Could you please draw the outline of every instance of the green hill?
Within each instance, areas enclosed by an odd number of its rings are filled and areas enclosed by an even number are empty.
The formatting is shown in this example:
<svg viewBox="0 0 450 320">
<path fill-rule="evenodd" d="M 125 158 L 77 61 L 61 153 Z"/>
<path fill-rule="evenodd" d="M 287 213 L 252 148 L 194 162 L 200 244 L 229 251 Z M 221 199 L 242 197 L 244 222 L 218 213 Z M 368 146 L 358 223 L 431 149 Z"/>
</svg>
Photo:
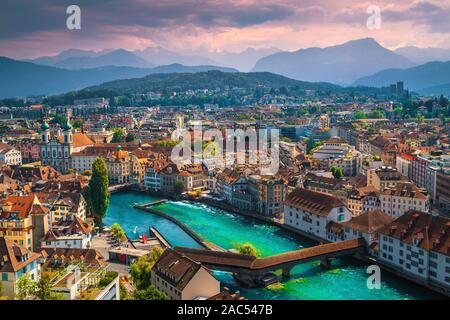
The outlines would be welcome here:
<svg viewBox="0 0 450 320">
<path fill-rule="evenodd" d="M 310 90 L 336 90 L 340 88 L 339 86 L 327 83 L 313 83 L 300 81 L 291 79 L 278 75 L 266 72 L 256 73 L 242 73 L 234 72 L 226 73 L 218 71 L 206 71 L 208 72 L 188 73 L 153 74 L 142 78 L 113 81 L 86 89 L 93 91 L 100 90 L 112 90 L 119 94 L 144 93 L 149 91 L 160 92 L 164 90 L 188 90 L 226 88 L 241 88 L 250 89 L 260 87 L 260 86 L 273 88 L 288 87 L 295 87 L 299 89 Z"/>
</svg>

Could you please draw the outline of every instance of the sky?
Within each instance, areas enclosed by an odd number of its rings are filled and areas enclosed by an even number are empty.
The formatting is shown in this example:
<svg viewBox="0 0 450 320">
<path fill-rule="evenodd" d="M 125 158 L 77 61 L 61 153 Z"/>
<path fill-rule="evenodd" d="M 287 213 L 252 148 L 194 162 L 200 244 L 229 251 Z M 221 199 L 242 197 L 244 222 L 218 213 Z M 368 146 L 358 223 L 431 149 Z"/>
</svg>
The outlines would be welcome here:
<svg viewBox="0 0 450 320">
<path fill-rule="evenodd" d="M 381 0 L 367 1 L 343 0 L 150 0 L 0 0 L 0 55 L 15 58 L 32 58 L 45 55 L 52 55 L 69 48 L 74 48 L 98 51 L 109 48 L 121 48 L 129 50 L 139 50 L 151 46 L 160 46 L 176 51 L 198 53 L 205 51 L 222 51 L 239 52 L 249 48 L 266 48 L 271 47 L 291 51 L 313 46 L 322 47 L 338 44 L 351 40 L 369 37 L 375 38 L 382 45 L 391 49 L 407 46 L 450 48 L 450 0 Z M 78 5 L 81 10 L 81 30 L 69 30 L 65 24 L 69 15 L 65 12 L 69 5 Z M 367 27 L 369 6 L 377 6 L 380 10 L 381 25 L 376 29 Z"/>
</svg>

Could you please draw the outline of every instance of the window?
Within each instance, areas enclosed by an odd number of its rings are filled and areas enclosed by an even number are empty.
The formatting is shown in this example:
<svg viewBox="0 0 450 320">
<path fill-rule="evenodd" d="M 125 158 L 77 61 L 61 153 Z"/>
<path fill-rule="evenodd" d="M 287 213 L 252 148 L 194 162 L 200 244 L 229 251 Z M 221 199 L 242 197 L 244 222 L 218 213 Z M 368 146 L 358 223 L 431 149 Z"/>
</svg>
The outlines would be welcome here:
<svg viewBox="0 0 450 320">
<path fill-rule="evenodd" d="M 2 281 L 8 281 L 8 273 L 2 273 Z"/>
</svg>

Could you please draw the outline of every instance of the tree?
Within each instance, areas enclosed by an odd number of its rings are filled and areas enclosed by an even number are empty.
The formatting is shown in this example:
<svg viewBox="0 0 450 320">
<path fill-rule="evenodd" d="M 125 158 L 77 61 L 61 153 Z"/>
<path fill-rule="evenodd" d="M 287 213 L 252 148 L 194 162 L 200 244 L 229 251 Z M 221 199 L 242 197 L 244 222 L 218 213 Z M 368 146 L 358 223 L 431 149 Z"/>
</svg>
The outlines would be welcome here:
<svg viewBox="0 0 450 320">
<path fill-rule="evenodd" d="M 365 113 L 361 111 L 360 111 L 358 112 L 357 112 L 355 116 L 357 120 L 358 119 L 366 119 L 367 117 Z"/>
<path fill-rule="evenodd" d="M 51 289 L 51 285 L 50 280 L 48 276 L 42 276 L 38 282 L 36 283 L 35 292 L 34 294 L 35 298 L 42 300 L 62 300 L 63 298 L 63 294 L 61 293 L 53 292 Z"/>
<path fill-rule="evenodd" d="M 135 139 L 135 135 L 132 133 L 128 133 L 125 139 L 125 142 L 133 142 Z"/>
<path fill-rule="evenodd" d="M 106 166 L 104 161 L 102 158 L 98 158 L 93 162 L 92 169 L 92 174 L 91 178 L 89 182 L 88 192 L 88 196 L 89 206 L 92 213 L 97 220 L 97 222 L 101 225 L 102 220 L 105 215 L 109 205 L 109 200 L 110 194 L 108 189 L 109 185 L 108 174 Z"/>
<path fill-rule="evenodd" d="M 31 279 L 29 274 L 26 273 L 24 274 L 18 278 L 17 283 L 17 290 L 16 299 L 19 300 L 25 300 L 34 298 L 36 291 L 37 287 L 36 282 L 35 282 Z"/>
<path fill-rule="evenodd" d="M 342 168 L 336 167 L 337 166 L 332 166 L 331 169 L 331 171 L 333 175 L 336 179 L 339 179 L 343 176 L 343 172 Z"/>
<path fill-rule="evenodd" d="M 126 239 L 126 235 L 122 227 L 118 223 L 114 223 L 111 227 L 111 230 L 114 235 L 119 241 L 123 241 Z"/>
<path fill-rule="evenodd" d="M 123 129 L 119 128 L 115 128 L 114 130 L 113 128 L 113 137 L 111 142 L 114 143 L 124 142 L 125 140 L 125 134 Z"/>
<path fill-rule="evenodd" d="M 185 188 L 184 183 L 182 180 L 177 180 L 175 184 L 175 186 L 174 191 L 176 195 L 181 195 L 184 191 Z"/>
<path fill-rule="evenodd" d="M 72 125 L 73 127 L 78 129 L 82 127 L 84 123 L 83 120 L 78 119 L 74 121 Z"/>
<path fill-rule="evenodd" d="M 135 286 L 138 290 L 144 290 L 148 288 L 151 284 L 150 280 L 151 276 L 151 270 L 156 262 L 165 250 L 159 247 L 153 247 L 149 255 L 140 256 L 136 261 L 131 264 L 130 270 L 130 274 L 132 278 L 133 282 Z"/>
<path fill-rule="evenodd" d="M 419 124 L 423 124 L 425 120 L 425 117 L 422 115 L 417 115 L 417 118 L 416 116 L 417 121 Z"/>
<path fill-rule="evenodd" d="M 67 122 L 67 118 L 64 115 L 58 114 L 56 115 L 51 119 L 50 123 L 53 124 L 57 124 L 62 125 L 66 123 Z"/>
<path fill-rule="evenodd" d="M 154 285 L 150 285 L 147 289 L 137 290 L 134 294 L 134 299 L 137 300 L 168 300 L 168 296 L 164 293 L 157 289 Z"/>
<path fill-rule="evenodd" d="M 239 248 L 239 252 L 242 254 L 257 257 L 258 255 L 257 249 L 250 243 L 244 243 L 246 244 L 242 244 Z"/>
</svg>

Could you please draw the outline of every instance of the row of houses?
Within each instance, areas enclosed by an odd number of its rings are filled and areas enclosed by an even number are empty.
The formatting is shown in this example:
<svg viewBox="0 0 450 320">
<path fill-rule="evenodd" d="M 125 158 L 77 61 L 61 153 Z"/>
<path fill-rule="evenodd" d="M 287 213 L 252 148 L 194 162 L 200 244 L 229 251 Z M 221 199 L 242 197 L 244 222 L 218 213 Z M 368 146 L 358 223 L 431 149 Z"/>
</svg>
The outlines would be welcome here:
<svg viewBox="0 0 450 320">
<path fill-rule="evenodd" d="M 362 237 L 366 240 L 370 253 L 377 258 L 379 262 L 397 270 L 414 280 L 439 288 L 448 293 L 450 292 L 450 219 L 411 209 L 398 216 L 386 213 L 379 209 L 369 210 L 357 216 L 352 217 L 352 213 L 342 201 L 333 196 L 301 188 L 297 188 L 286 196 L 284 212 L 284 222 L 287 226 L 313 238 L 328 241 L 339 241 Z"/>
</svg>

